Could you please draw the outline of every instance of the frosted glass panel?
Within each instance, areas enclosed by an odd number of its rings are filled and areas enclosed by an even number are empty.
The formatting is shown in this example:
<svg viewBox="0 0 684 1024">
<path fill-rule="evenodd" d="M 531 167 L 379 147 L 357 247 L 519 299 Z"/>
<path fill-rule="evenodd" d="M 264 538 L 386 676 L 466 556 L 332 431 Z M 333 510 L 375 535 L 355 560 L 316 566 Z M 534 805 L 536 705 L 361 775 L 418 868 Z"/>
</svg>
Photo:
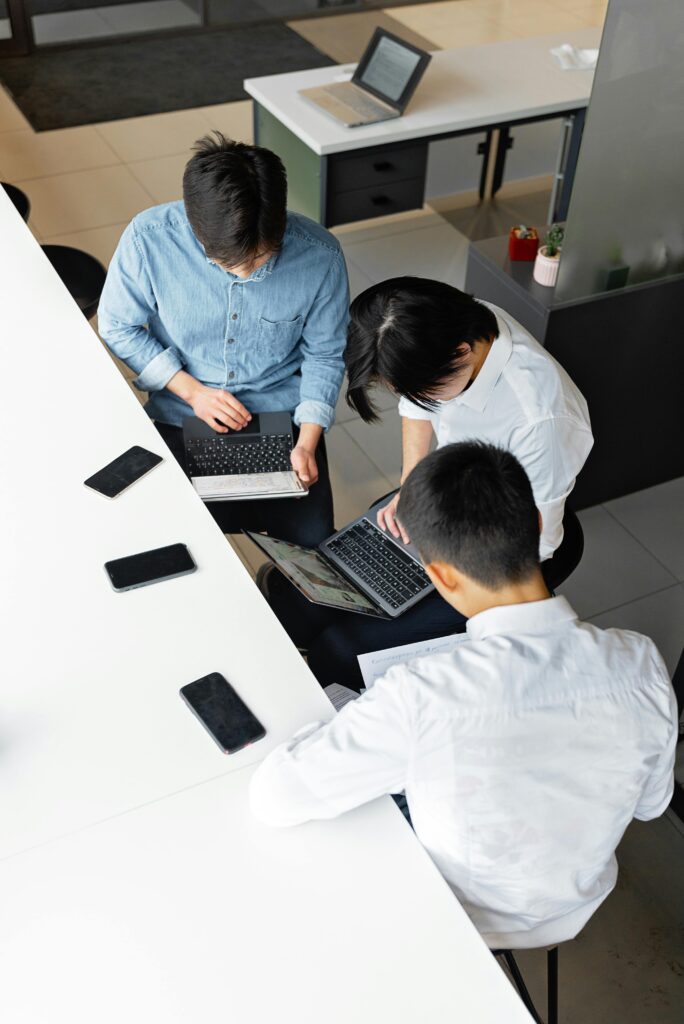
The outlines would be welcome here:
<svg viewBox="0 0 684 1024">
<path fill-rule="evenodd" d="M 585 297 L 617 287 L 628 286 L 684 273 L 684 0 L 610 0 L 567 220 L 566 234 L 554 298 L 556 302 Z"/>
</svg>

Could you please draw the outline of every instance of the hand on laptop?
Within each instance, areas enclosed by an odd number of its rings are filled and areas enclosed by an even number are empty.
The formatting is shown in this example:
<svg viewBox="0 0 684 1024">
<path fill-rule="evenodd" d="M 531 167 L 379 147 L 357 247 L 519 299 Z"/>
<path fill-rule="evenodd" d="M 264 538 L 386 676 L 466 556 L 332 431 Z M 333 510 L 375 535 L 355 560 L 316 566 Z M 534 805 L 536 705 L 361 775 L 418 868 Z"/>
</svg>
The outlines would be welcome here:
<svg viewBox="0 0 684 1024">
<path fill-rule="evenodd" d="M 400 495 L 398 491 L 389 503 L 378 511 L 377 516 L 377 522 L 379 527 L 384 530 L 389 530 L 396 539 L 401 538 L 405 544 L 410 543 L 410 539 L 406 531 L 397 518 L 396 513 Z"/>
<path fill-rule="evenodd" d="M 226 391 L 206 386 L 197 382 L 197 386 L 190 399 L 190 403 L 196 416 L 201 419 L 219 433 L 226 433 L 230 429 L 238 431 L 247 425 L 251 419 L 251 414 L 233 395 Z"/>
<path fill-rule="evenodd" d="M 309 487 L 316 483 L 318 476 L 318 470 L 314 452 L 298 445 L 291 451 L 291 463 L 300 480 Z"/>
</svg>

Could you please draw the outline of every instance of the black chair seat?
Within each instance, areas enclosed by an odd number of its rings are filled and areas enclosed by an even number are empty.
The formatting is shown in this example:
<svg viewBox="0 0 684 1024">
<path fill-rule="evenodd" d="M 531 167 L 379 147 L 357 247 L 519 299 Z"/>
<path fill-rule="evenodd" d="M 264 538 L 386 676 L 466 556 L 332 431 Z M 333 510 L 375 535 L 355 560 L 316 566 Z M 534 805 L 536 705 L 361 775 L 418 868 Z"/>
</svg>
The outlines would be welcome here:
<svg viewBox="0 0 684 1024">
<path fill-rule="evenodd" d="M 582 557 L 584 549 L 584 539 L 582 527 L 576 514 L 566 506 L 563 519 L 563 529 L 564 533 L 562 542 L 551 558 L 542 563 L 542 572 L 547 586 L 551 592 L 555 591 L 571 574 L 576 568 Z"/>
<path fill-rule="evenodd" d="M 43 245 L 43 251 L 87 319 L 91 318 L 96 312 L 106 277 L 106 271 L 103 265 L 91 255 L 75 248 L 57 245 Z"/>
<path fill-rule="evenodd" d="M 30 211 L 30 202 L 28 196 L 21 190 L 15 186 L 5 182 L 0 182 L 6 193 L 24 221 L 28 222 Z"/>
</svg>

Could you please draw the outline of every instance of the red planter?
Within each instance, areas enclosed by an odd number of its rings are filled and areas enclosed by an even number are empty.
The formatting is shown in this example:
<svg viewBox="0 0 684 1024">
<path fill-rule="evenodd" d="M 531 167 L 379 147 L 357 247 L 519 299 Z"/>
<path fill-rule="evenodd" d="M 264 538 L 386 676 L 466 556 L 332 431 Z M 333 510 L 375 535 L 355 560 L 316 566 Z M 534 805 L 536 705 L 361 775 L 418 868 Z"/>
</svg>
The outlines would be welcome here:
<svg viewBox="0 0 684 1024">
<path fill-rule="evenodd" d="M 520 238 L 515 233 L 515 228 L 511 228 L 509 235 L 509 248 L 508 246 L 509 257 L 511 261 L 534 261 L 539 245 L 539 239 L 535 231 L 535 236 L 531 238 Z"/>
</svg>

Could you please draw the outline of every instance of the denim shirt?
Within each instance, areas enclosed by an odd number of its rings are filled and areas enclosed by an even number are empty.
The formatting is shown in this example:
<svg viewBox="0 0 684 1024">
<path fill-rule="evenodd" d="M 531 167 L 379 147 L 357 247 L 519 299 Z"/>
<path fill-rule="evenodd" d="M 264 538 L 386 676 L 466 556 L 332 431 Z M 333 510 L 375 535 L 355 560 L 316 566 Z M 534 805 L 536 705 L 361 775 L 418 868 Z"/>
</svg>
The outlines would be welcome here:
<svg viewBox="0 0 684 1024">
<path fill-rule="evenodd" d="M 193 410 L 165 386 L 181 368 L 204 384 L 230 391 L 252 412 L 292 410 L 296 423 L 314 423 L 329 428 L 342 381 L 349 299 L 346 269 L 339 243 L 328 231 L 307 218 L 289 211 L 282 248 L 245 281 L 211 262 L 191 229 L 182 200 L 149 209 L 135 217 L 122 236 L 111 263 L 98 311 L 99 332 L 110 350 L 136 373 L 135 385 L 150 395 L 145 409 L 154 420 L 178 426 Z"/>
</svg>

